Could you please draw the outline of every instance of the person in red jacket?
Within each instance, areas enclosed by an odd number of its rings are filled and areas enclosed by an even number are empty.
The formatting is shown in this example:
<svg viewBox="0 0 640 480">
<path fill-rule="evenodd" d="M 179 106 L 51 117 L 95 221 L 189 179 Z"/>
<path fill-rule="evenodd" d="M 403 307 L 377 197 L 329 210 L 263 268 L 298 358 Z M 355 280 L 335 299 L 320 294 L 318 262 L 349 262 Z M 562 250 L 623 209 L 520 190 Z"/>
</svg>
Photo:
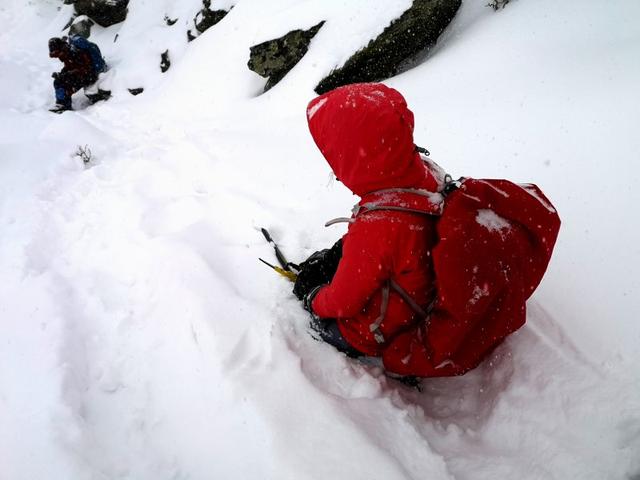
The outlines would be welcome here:
<svg viewBox="0 0 640 480">
<path fill-rule="evenodd" d="M 339 180 L 360 198 L 349 221 L 348 231 L 332 249 L 317 252 L 301 265 L 294 292 L 313 315 L 312 326 L 321 338 L 352 357 L 381 357 L 386 371 L 397 375 L 426 377 L 460 375 L 476 367 L 502 340 L 526 323 L 525 304 L 541 280 L 549 262 L 560 227 L 560 219 L 554 207 L 535 184 L 517 185 L 506 180 L 464 179 L 460 182 L 450 182 L 435 164 L 423 160 L 413 142 L 414 117 L 400 93 L 384 85 L 371 83 L 343 86 L 311 101 L 307 110 L 309 128 L 315 142 Z"/>
<path fill-rule="evenodd" d="M 317 145 L 339 180 L 361 199 L 349 223 L 348 232 L 332 249 L 317 253 L 301 265 L 301 271 L 294 291 L 316 318 L 313 325 L 323 339 L 352 356 L 381 356 L 385 348 L 394 337 L 414 324 L 416 313 L 410 302 L 426 310 L 434 297 L 434 279 L 430 257 L 436 238 L 434 214 L 440 213 L 442 201 L 436 176 L 422 160 L 413 141 L 414 118 L 400 92 L 381 84 L 352 84 L 332 91 L 313 100 L 307 110 L 310 131 Z M 329 270 L 320 274 L 314 264 Z M 318 286 L 319 278 L 328 282 Z"/>
<path fill-rule="evenodd" d="M 66 39 L 56 37 L 49 40 L 48 44 L 50 58 L 58 58 L 63 64 L 62 71 L 53 73 L 56 106 L 50 110 L 55 113 L 60 113 L 72 109 L 72 95 L 84 87 L 91 85 L 97 81 L 99 73 L 94 67 L 90 53 L 86 50 L 76 49 L 72 47 Z"/>
</svg>

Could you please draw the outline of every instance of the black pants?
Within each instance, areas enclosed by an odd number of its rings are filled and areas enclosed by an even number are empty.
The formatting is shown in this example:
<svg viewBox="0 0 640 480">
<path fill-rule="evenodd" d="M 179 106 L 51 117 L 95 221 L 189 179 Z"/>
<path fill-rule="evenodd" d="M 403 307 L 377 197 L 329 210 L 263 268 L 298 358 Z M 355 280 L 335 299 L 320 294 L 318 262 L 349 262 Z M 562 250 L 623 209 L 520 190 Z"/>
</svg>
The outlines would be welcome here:
<svg viewBox="0 0 640 480">
<path fill-rule="evenodd" d="M 62 71 L 54 79 L 54 86 L 56 98 L 56 102 L 60 105 L 71 107 L 71 98 L 73 94 L 82 88 L 91 85 L 97 81 L 97 75 L 81 75 L 72 71 L 68 72 Z"/>
<path fill-rule="evenodd" d="M 367 356 L 350 345 L 342 335 L 338 327 L 335 319 L 320 319 L 314 316 L 310 323 L 312 330 L 316 332 L 321 340 L 331 345 L 341 352 L 352 358 L 357 359 L 365 363 L 372 358 Z M 405 385 L 416 389 L 421 392 L 421 378 L 413 376 L 402 376 L 384 372 L 388 377 L 400 382 Z M 379 366 L 383 366 L 381 362 Z"/>
<path fill-rule="evenodd" d="M 312 330 L 316 332 L 320 338 L 320 339 L 336 348 L 339 351 L 344 353 L 350 357 L 357 358 L 364 356 L 365 355 L 350 345 L 342 335 L 335 319 L 320 319 L 316 317 L 313 317 L 310 323 Z"/>
</svg>

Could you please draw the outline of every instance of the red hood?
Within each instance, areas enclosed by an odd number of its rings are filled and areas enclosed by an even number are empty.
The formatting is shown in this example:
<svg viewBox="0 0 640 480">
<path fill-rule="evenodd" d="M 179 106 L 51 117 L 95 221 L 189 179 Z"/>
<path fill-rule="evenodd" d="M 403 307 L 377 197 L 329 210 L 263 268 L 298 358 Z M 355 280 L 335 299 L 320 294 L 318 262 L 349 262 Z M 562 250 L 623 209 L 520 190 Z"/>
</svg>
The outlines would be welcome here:
<svg viewBox="0 0 640 480">
<path fill-rule="evenodd" d="M 376 83 L 361 83 L 340 87 L 312 100 L 307 107 L 307 115 L 310 131 L 317 145 L 339 180 L 354 193 L 360 196 L 378 190 L 390 188 L 423 188 L 433 191 L 437 188 L 435 180 L 416 153 L 413 139 L 414 117 L 401 94 L 392 88 Z"/>
</svg>

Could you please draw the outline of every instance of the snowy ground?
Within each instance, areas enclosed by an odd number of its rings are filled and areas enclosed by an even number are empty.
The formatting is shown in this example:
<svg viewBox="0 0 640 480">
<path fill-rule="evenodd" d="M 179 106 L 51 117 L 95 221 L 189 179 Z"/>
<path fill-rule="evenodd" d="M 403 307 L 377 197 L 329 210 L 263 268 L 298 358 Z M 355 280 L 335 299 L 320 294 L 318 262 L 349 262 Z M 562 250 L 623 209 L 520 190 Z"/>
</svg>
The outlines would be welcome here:
<svg viewBox="0 0 640 480">
<path fill-rule="evenodd" d="M 350 479 L 640 479 L 640 223 L 638 216 L 640 93 L 640 2 L 515 0 L 497 14 L 480 2 L 468 0 L 425 63 L 387 82 L 405 94 L 416 115 L 416 137 L 453 176 L 503 177 L 537 183 L 554 202 L 564 222 L 550 269 L 530 304 L 528 323 L 476 371 L 459 378 L 427 380 L 422 393 L 410 390 L 308 338 L 305 314 L 290 293 L 290 286 L 256 260 L 272 255 L 256 228 L 266 225 L 294 261 L 333 242 L 343 231 L 321 227 L 325 220 L 347 213 L 355 199 L 335 182 L 307 132 L 303 110 L 317 81 L 411 4 L 408 0 L 303 1 L 299 0 L 242 0 L 214 3 L 214 7 L 236 5 L 222 22 L 188 45 L 185 36 L 200 1 L 132 0 L 127 22 L 93 33 L 112 67 L 113 100 L 59 117 L 45 111 L 53 103 L 50 74 L 59 66 L 47 57 L 46 43 L 68 20 L 71 8 L 56 0 L 3 0 L 0 6 L 0 328 L 0 479 Z M 249 45 L 329 19 L 296 69 L 269 93 L 258 96 L 264 81 L 246 68 Z M 79 146 L 89 145 L 95 159 L 86 166 L 73 154 Z M 173 66 L 164 76 L 158 68 L 160 53 L 170 48 Z M 125 90 L 142 86 L 146 93 L 134 98 Z M 181 20 L 170 28 L 164 15 Z"/>
</svg>

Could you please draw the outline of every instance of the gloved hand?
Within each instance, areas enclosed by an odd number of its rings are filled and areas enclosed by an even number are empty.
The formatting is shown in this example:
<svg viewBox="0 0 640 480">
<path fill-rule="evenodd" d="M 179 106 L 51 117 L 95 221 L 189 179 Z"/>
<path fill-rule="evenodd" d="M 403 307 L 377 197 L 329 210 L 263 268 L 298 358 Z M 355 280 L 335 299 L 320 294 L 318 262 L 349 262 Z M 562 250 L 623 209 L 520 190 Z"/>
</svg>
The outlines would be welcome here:
<svg viewBox="0 0 640 480">
<path fill-rule="evenodd" d="M 306 260 L 299 265 L 299 272 L 294 287 L 293 292 L 298 299 L 302 300 L 315 288 L 330 283 L 337 269 L 342 253 L 342 241 L 338 240 L 331 249 L 325 249 L 314 253 Z"/>
<path fill-rule="evenodd" d="M 317 294 L 326 284 L 322 284 L 313 288 L 310 292 L 305 295 L 302 300 L 303 304 L 303 308 L 309 312 L 314 316 L 316 316 L 313 311 L 312 304 L 313 300 Z"/>
</svg>

